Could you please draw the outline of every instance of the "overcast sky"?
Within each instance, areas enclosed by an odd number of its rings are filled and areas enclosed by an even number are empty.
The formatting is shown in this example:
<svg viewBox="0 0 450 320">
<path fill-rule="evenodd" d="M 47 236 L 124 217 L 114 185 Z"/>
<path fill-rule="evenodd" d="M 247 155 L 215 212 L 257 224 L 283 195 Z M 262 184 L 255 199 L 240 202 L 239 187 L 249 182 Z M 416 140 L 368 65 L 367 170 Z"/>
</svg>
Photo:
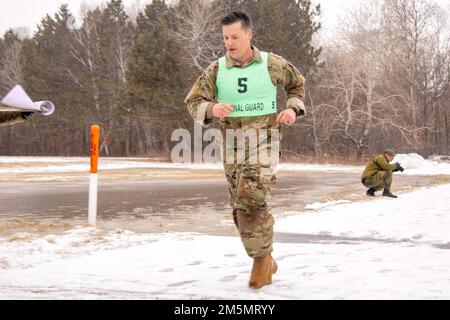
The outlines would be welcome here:
<svg viewBox="0 0 450 320">
<path fill-rule="evenodd" d="M 36 28 L 36 26 L 47 13 L 53 16 L 61 4 L 68 3 L 71 11 L 78 19 L 81 5 L 84 2 L 90 6 L 94 6 L 106 2 L 105 0 L 41 0 L 38 1 L 34 0 L 2 0 L 0 6 L 0 34 L 3 34 L 7 29 L 26 26 L 33 32 Z M 324 27 L 332 27 L 337 21 L 337 17 L 342 10 L 342 6 L 360 2 L 361 0 L 314 0 L 314 2 L 321 2 L 323 14 L 322 21 Z M 125 7 L 137 4 L 143 6 L 152 0 L 124 0 Z"/>
<path fill-rule="evenodd" d="M 53 16 L 61 4 L 68 3 L 71 12 L 79 19 L 80 6 L 84 2 L 90 6 L 94 6 L 106 2 L 105 0 L 2 0 L 0 3 L 0 34 L 2 35 L 8 28 L 28 27 L 32 33 L 36 30 L 36 26 L 47 13 Z M 341 14 L 349 7 L 364 1 L 371 1 L 369 0 L 313 0 L 314 3 L 321 3 L 323 15 L 321 19 L 322 25 L 325 30 L 333 30 Z M 138 5 L 143 6 L 152 0 L 124 0 L 125 6 Z M 450 0 L 437 0 L 442 5 L 450 11 Z"/>
</svg>

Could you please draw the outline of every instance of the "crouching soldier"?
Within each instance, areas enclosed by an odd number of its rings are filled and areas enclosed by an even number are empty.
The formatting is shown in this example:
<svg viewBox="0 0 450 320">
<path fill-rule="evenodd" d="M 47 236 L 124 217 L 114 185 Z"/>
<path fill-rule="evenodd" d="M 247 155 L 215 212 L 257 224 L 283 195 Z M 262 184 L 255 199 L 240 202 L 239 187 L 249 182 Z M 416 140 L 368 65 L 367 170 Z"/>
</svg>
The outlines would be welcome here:
<svg viewBox="0 0 450 320">
<path fill-rule="evenodd" d="M 387 197 L 396 198 L 398 197 L 391 193 L 390 189 L 392 182 L 392 173 L 398 171 L 403 172 L 404 169 L 398 162 L 394 164 L 389 163 L 394 159 L 395 154 L 392 150 L 388 149 L 384 151 L 384 153 L 377 156 L 367 165 L 362 175 L 361 182 L 362 180 L 363 185 L 369 188 L 366 193 L 366 195 L 371 197 L 375 196 L 375 192 L 384 189 L 382 195 Z"/>
</svg>

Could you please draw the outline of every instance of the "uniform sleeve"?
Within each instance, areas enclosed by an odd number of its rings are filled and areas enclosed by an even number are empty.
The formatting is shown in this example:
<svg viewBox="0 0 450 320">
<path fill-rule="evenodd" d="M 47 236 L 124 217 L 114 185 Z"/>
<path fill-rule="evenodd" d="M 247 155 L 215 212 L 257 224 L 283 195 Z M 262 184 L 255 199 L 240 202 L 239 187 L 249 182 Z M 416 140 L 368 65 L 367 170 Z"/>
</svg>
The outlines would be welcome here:
<svg viewBox="0 0 450 320">
<path fill-rule="evenodd" d="M 389 163 L 386 159 L 384 155 L 380 154 L 382 155 L 377 156 L 375 159 L 376 164 L 381 168 L 386 171 L 391 171 L 395 169 L 397 167 L 393 164 L 389 164 Z"/>
<path fill-rule="evenodd" d="M 22 112 L 20 111 L 2 111 L 0 108 L 0 126 L 12 125 L 13 124 L 19 123 L 25 121 L 22 117 L 21 118 Z"/>
<path fill-rule="evenodd" d="M 218 70 L 218 62 L 216 61 L 209 66 L 200 76 L 195 82 L 193 86 L 184 101 L 192 118 L 196 121 L 200 122 L 202 126 L 207 127 L 211 124 L 213 120 L 212 107 L 216 98 L 216 84 L 215 86 Z"/>
<path fill-rule="evenodd" d="M 283 58 L 270 52 L 268 63 L 269 72 L 274 85 L 279 85 L 283 86 L 287 95 L 287 108 L 293 108 L 298 117 L 303 117 L 306 113 L 306 109 L 304 105 L 305 87 L 304 89 L 305 79 L 297 69 L 293 65 Z"/>
</svg>

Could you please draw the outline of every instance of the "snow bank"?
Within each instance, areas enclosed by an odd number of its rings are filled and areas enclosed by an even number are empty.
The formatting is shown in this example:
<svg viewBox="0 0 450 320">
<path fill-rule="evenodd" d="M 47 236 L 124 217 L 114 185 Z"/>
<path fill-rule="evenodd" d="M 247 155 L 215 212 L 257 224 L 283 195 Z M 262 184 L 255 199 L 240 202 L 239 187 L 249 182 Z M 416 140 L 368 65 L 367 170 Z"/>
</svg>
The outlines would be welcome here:
<svg viewBox="0 0 450 320">
<path fill-rule="evenodd" d="M 394 163 L 399 162 L 406 169 L 416 169 L 426 165 L 426 164 L 431 162 L 433 161 L 428 161 L 426 160 L 421 156 L 416 153 L 413 153 L 409 154 L 397 154 L 394 158 L 391 163 Z"/>
<path fill-rule="evenodd" d="M 399 162 L 406 170 L 401 174 L 416 175 L 439 175 L 441 174 L 446 175 L 450 175 L 450 163 L 443 162 L 434 160 L 426 160 L 421 156 L 415 153 L 408 154 L 397 154 L 394 158 L 391 163 Z"/>
</svg>

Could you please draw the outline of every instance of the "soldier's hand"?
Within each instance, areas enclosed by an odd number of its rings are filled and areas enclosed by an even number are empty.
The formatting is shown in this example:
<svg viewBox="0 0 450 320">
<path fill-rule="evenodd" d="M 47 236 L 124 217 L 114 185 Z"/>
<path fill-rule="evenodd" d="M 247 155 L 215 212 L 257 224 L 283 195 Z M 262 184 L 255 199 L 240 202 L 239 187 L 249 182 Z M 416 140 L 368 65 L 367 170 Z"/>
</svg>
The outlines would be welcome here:
<svg viewBox="0 0 450 320">
<path fill-rule="evenodd" d="M 395 165 L 395 166 L 394 170 L 391 171 L 395 172 L 399 171 L 399 165 L 401 165 L 397 162 L 393 164 Z"/>
<path fill-rule="evenodd" d="M 405 169 L 399 164 L 401 163 L 396 162 L 395 165 L 396 167 L 394 171 L 396 172 L 397 171 L 403 172 Z"/>
<path fill-rule="evenodd" d="M 222 118 L 226 117 L 227 115 L 233 111 L 233 106 L 229 104 L 221 103 L 216 103 L 218 104 L 214 104 L 212 108 L 212 112 L 215 117 Z"/>
<path fill-rule="evenodd" d="M 22 119 L 26 120 L 34 113 L 32 112 L 22 112 L 21 115 Z"/>
<path fill-rule="evenodd" d="M 295 111 L 291 108 L 289 108 L 285 110 L 281 112 L 280 112 L 276 120 L 277 122 L 281 124 L 292 125 L 296 120 L 296 115 Z"/>
</svg>

